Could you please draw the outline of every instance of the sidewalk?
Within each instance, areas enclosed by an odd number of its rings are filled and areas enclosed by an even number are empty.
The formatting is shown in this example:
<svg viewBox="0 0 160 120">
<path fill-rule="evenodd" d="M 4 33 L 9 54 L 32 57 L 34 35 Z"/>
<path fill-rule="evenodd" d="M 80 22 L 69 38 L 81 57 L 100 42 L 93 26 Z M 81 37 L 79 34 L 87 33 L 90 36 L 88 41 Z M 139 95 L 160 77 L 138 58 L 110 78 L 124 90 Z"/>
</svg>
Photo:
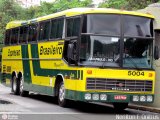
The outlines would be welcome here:
<svg viewBox="0 0 160 120">
<path fill-rule="evenodd" d="M 133 109 L 145 111 L 155 112 L 156 113 L 160 113 L 160 108 L 158 108 L 146 106 L 139 105 L 129 104 L 128 108 Z"/>
</svg>

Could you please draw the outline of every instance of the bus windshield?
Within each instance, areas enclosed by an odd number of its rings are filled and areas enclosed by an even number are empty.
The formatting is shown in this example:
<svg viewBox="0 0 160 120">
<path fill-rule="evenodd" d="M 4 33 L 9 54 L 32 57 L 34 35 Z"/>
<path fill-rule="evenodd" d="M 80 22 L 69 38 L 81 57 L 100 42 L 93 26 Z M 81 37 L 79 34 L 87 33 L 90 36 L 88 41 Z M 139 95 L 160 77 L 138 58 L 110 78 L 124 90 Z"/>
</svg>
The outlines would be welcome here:
<svg viewBox="0 0 160 120">
<path fill-rule="evenodd" d="M 81 46 L 80 59 L 81 63 L 88 65 L 102 66 L 103 62 L 107 63 L 104 65 L 108 66 L 119 67 L 118 61 L 116 61 L 116 56 L 118 56 L 120 54 L 119 49 L 119 39 L 118 37 L 114 37 L 98 36 L 85 36 L 85 35 L 81 37 Z"/>
<path fill-rule="evenodd" d="M 152 45 L 153 40 L 142 39 L 128 38 L 126 39 L 124 39 L 124 44 L 123 61 L 123 67 L 129 67 L 134 68 L 132 67 L 139 68 L 151 68 L 152 58 Z"/>
<path fill-rule="evenodd" d="M 117 67 L 138 68 L 145 68 L 150 69 L 151 67 L 153 52 L 152 54 L 153 48 L 152 50 L 153 41 L 152 20 L 149 18 L 133 16 L 124 15 L 120 16 L 121 15 L 101 14 L 89 14 L 91 15 L 86 15 L 84 18 L 81 38 L 80 47 L 80 64 L 91 66 L 106 66 Z M 121 50 L 123 52 L 120 52 L 120 48 Z M 121 17 L 123 17 L 123 21 L 122 19 Z"/>
</svg>

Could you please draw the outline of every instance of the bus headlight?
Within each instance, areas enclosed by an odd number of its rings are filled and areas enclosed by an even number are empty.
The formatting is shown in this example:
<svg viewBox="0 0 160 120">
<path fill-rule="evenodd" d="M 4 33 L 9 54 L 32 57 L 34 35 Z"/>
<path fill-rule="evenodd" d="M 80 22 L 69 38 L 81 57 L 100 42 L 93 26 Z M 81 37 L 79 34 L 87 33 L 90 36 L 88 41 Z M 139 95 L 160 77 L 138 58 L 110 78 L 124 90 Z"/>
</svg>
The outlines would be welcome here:
<svg viewBox="0 0 160 120">
<path fill-rule="evenodd" d="M 85 100 L 91 100 L 91 94 L 87 93 L 85 95 Z"/>
<path fill-rule="evenodd" d="M 139 96 L 135 95 L 133 97 L 133 101 L 136 102 L 140 101 L 139 100 Z"/>
<path fill-rule="evenodd" d="M 105 94 L 100 94 L 100 100 L 105 100 L 103 101 L 107 100 L 107 95 Z"/>
<path fill-rule="evenodd" d="M 140 96 L 140 101 L 142 102 L 146 101 L 146 96 Z"/>
<path fill-rule="evenodd" d="M 153 96 L 147 96 L 147 102 L 152 102 L 153 100 Z"/>
<path fill-rule="evenodd" d="M 93 100 L 99 100 L 99 94 L 93 94 L 92 97 Z"/>
</svg>

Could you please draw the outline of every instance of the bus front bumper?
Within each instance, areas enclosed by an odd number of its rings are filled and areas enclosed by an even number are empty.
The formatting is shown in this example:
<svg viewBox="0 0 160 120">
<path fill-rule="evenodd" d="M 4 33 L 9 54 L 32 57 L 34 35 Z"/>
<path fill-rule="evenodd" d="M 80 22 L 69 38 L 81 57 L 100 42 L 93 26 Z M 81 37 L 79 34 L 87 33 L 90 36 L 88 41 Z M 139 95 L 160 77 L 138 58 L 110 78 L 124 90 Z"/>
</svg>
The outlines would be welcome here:
<svg viewBox="0 0 160 120">
<path fill-rule="evenodd" d="M 111 93 L 105 92 L 84 92 L 76 91 L 72 91 L 68 90 L 70 91 L 66 91 L 66 96 L 67 94 L 66 98 L 69 99 L 81 101 L 90 102 L 104 102 L 109 103 L 118 102 L 135 103 L 153 103 L 154 99 L 154 95 L 152 94 L 145 94 L 139 93 L 141 94 L 129 93 L 113 93 L 109 92 Z"/>
</svg>

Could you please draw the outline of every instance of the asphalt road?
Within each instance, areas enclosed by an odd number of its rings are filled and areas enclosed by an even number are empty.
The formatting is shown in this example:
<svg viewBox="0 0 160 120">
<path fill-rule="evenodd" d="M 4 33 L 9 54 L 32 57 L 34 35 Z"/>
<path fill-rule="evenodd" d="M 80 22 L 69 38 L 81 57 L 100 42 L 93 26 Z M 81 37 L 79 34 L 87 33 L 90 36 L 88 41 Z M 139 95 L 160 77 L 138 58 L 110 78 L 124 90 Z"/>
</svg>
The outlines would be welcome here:
<svg viewBox="0 0 160 120">
<path fill-rule="evenodd" d="M 7 117 L 8 119 L 27 120 L 33 120 L 31 119 L 38 120 L 117 120 L 122 120 L 126 119 L 133 120 L 138 120 L 138 119 L 142 120 L 147 119 L 147 120 L 156 119 L 160 119 L 160 118 L 159 114 L 150 112 L 148 111 L 143 111 L 131 109 L 127 109 L 121 112 L 119 112 L 115 111 L 111 105 L 105 104 L 87 103 L 77 102 L 73 102 L 71 103 L 69 108 L 65 108 L 59 107 L 54 97 L 48 96 L 32 93 L 27 97 L 21 97 L 10 93 L 10 88 L 0 85 L 0 100 L 5 100 L 11 102 L 11 104 L 0 104 L 0 120 L 2 119 L 2 120 Z"/>
</svg>

